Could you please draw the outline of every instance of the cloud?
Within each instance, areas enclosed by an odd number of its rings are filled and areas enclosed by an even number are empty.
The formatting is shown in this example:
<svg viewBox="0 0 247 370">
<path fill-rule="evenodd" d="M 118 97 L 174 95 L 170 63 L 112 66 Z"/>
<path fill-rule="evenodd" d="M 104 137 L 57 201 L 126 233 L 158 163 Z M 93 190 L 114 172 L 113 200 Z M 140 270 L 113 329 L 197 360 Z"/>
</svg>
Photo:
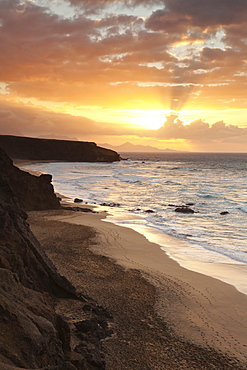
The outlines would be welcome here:
<svg viewBox="0 0 247 370">
<path fill-rule="evenodd" d="M 245 1 L 241 0 L 219 0 L 218 1 L 212 0 L 165 0 L 164 2 L 165 8 L 162 10 L 158 10 L 153 13 L 149 20 L 148 25 L 154 29 L 165 30 L 173 29 L 177 26 L 179 31 L 192 27 L 196 27 L 204 30 L 210 27 L 214 28 L 227 26 L 235 24 L 236 25 L 244 24 L 246 21 L 247 5 Z M 171 23 L 174 21 L 175 25 Z"/>
<path fill-rule="evenodd" d="M 171 54 L 169 49 L 174 45 L 185 42 L 194 43 L 198 41 L 204 42 L 213 37 L 213 32 L 203 30 L 205 23 L 208 28 L 212 23 L 220 27 L 227 23 L 228 29 L 223 39 L 230 42 L 239 35 L 246 37 L 240 22 L 246 14 L 246 8 L 241 1 L 233 6 L 231 2 L 222 0 L 215 2 L 212 13 L 209 2 L 201 1 L 196 6 L 193 0 L 179 1 L 165 1 L 166 8 L 154 11 L 145 23 L 141 17 L 126 14 L 102 16 L 96 19 L 79 12 L 74 18 L 64 18 L 48 11 L 43 7 L 30 2 L 20 5 L 18 1 L 2 1 L 0 5 L 2 24 L 0 31 L 1 52 L 0 61 L 0 79 L 7 82 L 36 81 L 43 81 L 48 80 L 55 84 L 60 80 L 65 84 L 96 83 L 103 78 L 105 82 L 130 81 L 136 80 L 162 82 L 161 74 L 166 75 L 166 82 L 193 83 L 198 80 L 198 68 L 204 68 L 207 72 L 207 78 L 213 76 L 210 70 L 212 60 L 208 57 L 209 53 L 216 53 L 215 48 L 206 47 L 200 55 L 188 55 L 184 61 L 176 56 Z M 141 4 L 155 4 L 145 1 L 78 1 L 70 1 L 74 4 L 108 5 L 112 3 L 127 4 L 134 6 Z M 234 67 L 229 58 L 214 60 L 215 66 L 220 69 L 226 65 L 229 69 Z M 243 65 L 243 53 L 235 49 L 231 54 L 240 69 Z M 162 73 L 156 68 L 150 73 L 150 67 L 144 63 L 159 63 L 163 66 Z M 227 49 L 225 55 L 231 52 Z M 221 20 L 226 18 L 228 22 Z M 222 7 L 224 11 L 222 16 Z"/>
<path fill-rule="evenodd" d="M 117 5 L 120 7 L 131 7 L 131 8 L 142 5 L 147 6 L 153 6 L 161 4 L 165 2 L 162 0 L 113 0 L 67 0 L 70 4 L 76 6 L 80 6 L 89 11 L 89 10 L 93 13 L 94 13 L 108 5 Z"/>
<path fill-rule="evenodd" d="M 38 105 L 63 103 L 71 108 L 87 106 L 107 108 L 138 109 L 170 109 L 178 111 L 183 108 L 196 109 L 207 109 L 246 108 L 246 47 L 247 31 L 245 25 L 247 17 L 247 2 L 242 0 L 165 0 L 161 1 L 133 0 L 67 0 L 74 12 L 73 17 L 56 13 L 48 0 L 39 2 L 12 0 L 0 0 L 0 80 L 7 84 L 8 90 L 6 96 L 2 94 L 2 100 L 31 102 Z M 5 121 L 10 122 L 10 127 L 14 127 L 13 121 L 19 122 L 19 132 L 35 132 L 46 126 L 50 133 L 61 130 L 61 135 L 68 135 L 65 116 L 60 116 L 61 122 L 45 112 L 43 119 L 39 114 L 33 126 L 25 124 L 25 114 L 19 111 L 19 116 L 8 116 L 8 105 Z M 87 131 L 100 132 L 110 131 L 110 125 L 101 124 L 85 119 L 71 118 L 74 122 L 73 137 L 80 132 L 86 135 Z M 182 133 L 189 135 L 204 131 L 208 134 L 214 131 L 201 122 L 196 127 L 192 126 L 186 130 L 181 126 Z M 139 6 L 146 7 L 146 17 L 137 16 L 135 11 Z M 122 132 L 119 128 L 112 126 L 113 132 Z M 229 127 L 221 131 L 229 134 Z M 160 131 L 164 134 L 169 127 Z M 91 15 L 98 11 L 97 17 Z M 240 133 L 235 130 L 238 138 Z M 170 133 L 174 128 L 170 127 Z"/>
<path fill-rule="evenodd" d="M 211 126 L 207 123 L 200 119 L 192 122 L 189 124 L 184 124 L 178 117 L 178 115 L 170 115 L 164 124 L 161 128 L 157 130 L 157 136 L 161 139 L 185 139 L 194 142 L 204 142 L 217 141 L 226 142 L 230 141 L 246 143 L 247 146 L 247 128 L 241 128 L 236 125 L 226 125 L 223 121 L 219 121 L 211 125 Z"/>
<path fill-rule="evenodd" d="M 0 104 L 0 134 L 5 135 L 11 135 L 32 136 L 45 137 L 60 138 L 65 137 L 73 140 L 79 138 L 82 140 L 87 140 L 87 137 L 97 135 L 101 136 L 106 135 L 118 136 L 121 135 L 138 135 L 142 131 L 129 126 L 95 121 L 81 116 L 73 116 L 69 114 L 56 113 L 42 110 L 34 107 L 28 107 L 24 105 L 14 106 L 12 105 Z"/>
<path fill-rule="evenodd" d="M 26 107 L 25 105 L 20 106 L 7 106 L 0 103 L 0 134 L 6 134 L 58 138 L 63 138 L 87 140 L 87 137 L 100 136 L 134 136 L 137 138 L 156 138 L 162 142 L 163 140 L 182 139 L 186 140 L 192 143 L 205 143 L 215 141 L 223 143 L 238 143 L 247 144 L 247 128 L 241 128 L 236 125 L 228 125 L 222 121 L 218 121 L 211 125 L 200 119 L 187 124 L 180 120 L 178 115 L 173 114 L 166 117 L 166 121 L 160 129 L 156 130 L 142 129 L 137 127 L 125 126 L 117 124 L 99 122 L 83 117 L 77 117 L 66 114 L 56 113 L 45 111 L 35 108 Z"/>
</svg>

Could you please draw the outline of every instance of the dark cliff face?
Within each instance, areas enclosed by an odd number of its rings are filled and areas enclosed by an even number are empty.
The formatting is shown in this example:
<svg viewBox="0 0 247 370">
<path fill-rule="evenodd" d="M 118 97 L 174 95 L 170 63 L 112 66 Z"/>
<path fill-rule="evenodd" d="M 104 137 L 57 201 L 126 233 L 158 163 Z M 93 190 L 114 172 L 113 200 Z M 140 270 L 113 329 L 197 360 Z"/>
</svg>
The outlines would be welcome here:
<svg viewBox="0 0 247 370">
<path fill-rule="evenodd" d="M 56 312 L 55 305 L 58 301 L 69 300 L 69 304 L 73 307 L 73 301 L 80 302 L 83 317 L 83 309 L 84 303 L 96 306 L 91 299 L 76 291 L 75 287 L 64 277 L 60 275 L 54 265 L 46 255 L 38 241 L 32 233 L 26 220 L 28 215 L 20 208 L 18 199 L 25 205 L 26 194 L 19 193 L 19 199 L 15 193 L 17 186 L 21 187 L 27 176 L 29 183 L 47 182 L 46 180 L 24 173 L 13 166 L 12 162 L 1 149 L 0 174 L 0 327 L 0 369 L 20 370 L 24 368 L 28 369 L 79 370 L 89 370 L 104 369 L 104 362 L 100 355 L 100 337 L 92 337 L 98 351 L 90 353 L 92 344 L 83 340 L 83 353 L 71 348 L 71 329 L 69 324 L 61 315 Z M 39 186 L 32 188 L 34 198 L 40 190 Z M 48 199 L 52 190 L 50 183 L 47 192 Z M 102 316 L 99 322 L 106 318 Z"/>
<path fill-rule="evenodd" d="M 0 178 L 0 301 L 0 323 L 1 327 L 0 336 L 0 368 L 4 369 L 11 365 L 21 368 L 39 368 L 50 365 L 57 369 L 63 368 L 62 364 L 66 363 L 65 353 L 70 348 L 65 348 L 59 337 L 60 331 L 65 331 L 66 337 L 66 324 L 55 312 L 52 299 L 54 295 L 62 297 L 76 297 L 75 289 L 69 282 L 58 274 L 55 268 L 43 252 L 37 240 L 31 232 L 26 221 L 27 215 L 20 207 L 13 191 L 5 179 Z"/>
<path fill-rule="evenodd" d="M 21 208 L 26 211 L 34 210 L 55 209 L 60 208 L 60 204 L 59 201 L 54 193 L 53 187 L 51 183 L 52 175 L 42 175 L 38 177 L 32 175 L 26 172 L 22 171 L 18 168 L 14 166 L 12 161 L 0 147 L 0 177 L 5 180 L 6 180 L 13 190 L 17 198 Z"/>
<path fill-rule="evenodd" d="M 74 162 L 112 162 L 121 160 L 119 154 L 112 150 L 99 147 L 94 142 L 70 141 L 65 140 L 43 139 L 31 138 L 6 135 L 0 135 L 0 145 L 12 159 L 42 160 Z"/>
</svg>

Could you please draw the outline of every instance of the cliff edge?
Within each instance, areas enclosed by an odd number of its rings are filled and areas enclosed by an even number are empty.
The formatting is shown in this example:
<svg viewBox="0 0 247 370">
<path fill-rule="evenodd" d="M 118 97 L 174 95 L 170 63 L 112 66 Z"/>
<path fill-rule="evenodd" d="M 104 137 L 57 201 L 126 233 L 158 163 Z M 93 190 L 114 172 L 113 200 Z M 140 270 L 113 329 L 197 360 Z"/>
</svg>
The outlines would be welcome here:
<svg viewBox="0 0 247 370">
<path fill-rule="evenodd" d="M 4 151 L 0 148 L 0 306 L 0 369 L 9 370 L 33 369 L 52 370 L 93 370 L 106 368 L 101 353 L 100 340 L 108 335 L 107 331 L 98 333 L 99 322 L 107 328 L 107 312 L 91 299 L 76 291 L 75 287 L 64 277 L 60 275 L 56 268 L 44 252 L 40 244 L 31 231 L 27 219 L 27 215 L 20 206 L 21 203 L 25 209 L 40 209 L 42 201 L 46 202 L 46 208 L 60 206 L 48 177 L 36 177 L 22 171 L 15 167 Z M 71 344 L 71 328 L 63 314 L 56 311 L 56 303 L 67 300 L 71 306 L 80 304 L 81 319 L 85 318 L 84 305 L 92 314 L 92 321 L 97 329 L 91 339 L 93 343 L 78 339 L 78 348 L 84 350 L 72 349 Z M 77 326 L 83 325 L 85 321 L 79 321 Z"/>
<path fill-rule="evenodd" d="M 116 152 L 112 150 L 99 147 L 94 142 L 73 141 L 49 139 L 43 139 L 5 135 L 0 135 L 0 145 L 12 159 L 41 160 L 43 160 L 73 162 L 112 162 L 120 160 L 120 155 Z"/>
<path fill-rule="evenodd" d="M 0 146 L 0 178 L 8 183 L 13 190 L 16 197 L 21 208 L 26 211 L 36 210 L 55 209 L 60 208 L 60 203 L 58 199 L 54 193 L 53 185 L 51 184 L 52 176 L 47 174 L 41 175 L 39 177 L 31 175 L 27 172 L 21 171 L 18 167 L 14 166 L 12 161 Z"/>
</svg>

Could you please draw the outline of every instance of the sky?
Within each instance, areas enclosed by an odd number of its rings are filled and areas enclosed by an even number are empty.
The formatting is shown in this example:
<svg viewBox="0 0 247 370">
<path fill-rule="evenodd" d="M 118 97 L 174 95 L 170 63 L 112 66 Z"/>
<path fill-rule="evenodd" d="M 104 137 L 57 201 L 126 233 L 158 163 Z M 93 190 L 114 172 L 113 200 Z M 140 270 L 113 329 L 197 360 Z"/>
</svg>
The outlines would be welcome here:
<svg viewBox="0 0 247 370">
<path fill-rule="evenodd" d="M 88 141 L 121 145 L 127 141 L 134 144 L 149 145 L 162 149 L 169 148 L 175 150 L 223 152 L 247 152 L 247 0 L 45 0 L 0 0 L 0 134 Z"/>
</svg>

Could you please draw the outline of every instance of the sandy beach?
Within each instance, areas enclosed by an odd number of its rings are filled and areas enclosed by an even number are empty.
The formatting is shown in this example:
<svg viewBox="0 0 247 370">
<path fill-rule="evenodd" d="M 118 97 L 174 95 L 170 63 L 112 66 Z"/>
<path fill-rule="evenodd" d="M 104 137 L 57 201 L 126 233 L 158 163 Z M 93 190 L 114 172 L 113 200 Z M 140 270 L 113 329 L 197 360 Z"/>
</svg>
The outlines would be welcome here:
<svg viewBox="0 0 247 370">
<path fill-rule="evenodd" d="M 243 369 L 247 367 L 247 296 L 239 292 L 232 286 L 214 278 L 185 269 L 165 254 L 157 244 L 151 243 L 142 235 L 133 230 L 104 221 L 107 213 L 98 209 L 96 213 L 87 213 L 64 210 L 30 212 L 28 220 L 32 230 L 61 274 L 67 277 L 79 290 L 87 294 L 109 310 L 113 317 L 114 335 L 104 342 L 104 352 L 106 357 L 107 369 Z M 62 313 L 67 312 L 68 317 L 73 317 L 73 307 L 60 307 Z"/>
</svg>

